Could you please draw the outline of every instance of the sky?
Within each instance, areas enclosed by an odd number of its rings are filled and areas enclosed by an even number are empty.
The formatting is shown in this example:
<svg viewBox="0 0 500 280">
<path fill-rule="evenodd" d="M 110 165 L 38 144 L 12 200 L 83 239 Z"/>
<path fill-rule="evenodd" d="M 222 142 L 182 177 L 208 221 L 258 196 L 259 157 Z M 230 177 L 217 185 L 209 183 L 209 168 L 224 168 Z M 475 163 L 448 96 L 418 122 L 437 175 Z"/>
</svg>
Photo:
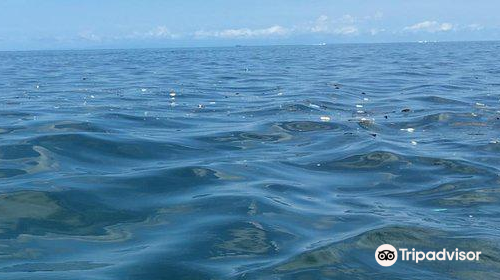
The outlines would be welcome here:
<svg viewBox="0 0 500 280">
<path fill-rule="evenodd" d="M 495 0 L 306 0 L 116 0 L 0 0 L 0 50 L 73 49 L 191 47 L 248 45 L 364 43 L 430 41 L 453 41 L 500 40 L 500 1 Z"/>
</svg>

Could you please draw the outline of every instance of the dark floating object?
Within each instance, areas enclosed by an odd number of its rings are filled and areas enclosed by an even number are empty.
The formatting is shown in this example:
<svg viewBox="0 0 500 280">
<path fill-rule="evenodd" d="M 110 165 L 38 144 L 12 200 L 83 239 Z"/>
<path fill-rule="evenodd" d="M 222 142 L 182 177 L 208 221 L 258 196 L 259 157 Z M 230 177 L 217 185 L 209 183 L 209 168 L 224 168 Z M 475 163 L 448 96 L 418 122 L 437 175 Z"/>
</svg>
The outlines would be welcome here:
<svg viewBox="0 0 500 280">
<path fill-rule="evenodd" d="M 363 95 L 366 95 L 366 93 L 364 92 L 360 93 Z"/>
<path fill-rule="evenodd" d="M 388 116 L 386 115 L 383 117 L 386 119 L 388 119 Z"/>
<path fill-rule="evenodd" d="M 407 108 L 405 108 L 400 111 L 406 113 L 411 112 L 411 109 Z"/>
<path fill-rule="evenodd" d="M 372 135 L 370 136 L 377 137 L 377 134 L 373 133 L 369 135 Z"/>
</svg>

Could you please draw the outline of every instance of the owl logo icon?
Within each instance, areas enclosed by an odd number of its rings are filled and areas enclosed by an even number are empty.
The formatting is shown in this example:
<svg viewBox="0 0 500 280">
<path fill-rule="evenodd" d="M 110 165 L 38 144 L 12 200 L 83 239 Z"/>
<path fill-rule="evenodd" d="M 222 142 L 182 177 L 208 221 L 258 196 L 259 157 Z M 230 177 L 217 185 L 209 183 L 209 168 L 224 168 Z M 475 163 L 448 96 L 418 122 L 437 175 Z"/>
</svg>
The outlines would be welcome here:
<svg viewBox="0 0 500 280">
<path fill-rule="evenodd" d="M 375 253 L 375 258 L 378 264 L 382 266 L 387 267 L 391 266 L 395 263 L 396 263 L 398 256 L 396 248 L 389 244 L 385 244 L 378 247 Z"/>
</svg>

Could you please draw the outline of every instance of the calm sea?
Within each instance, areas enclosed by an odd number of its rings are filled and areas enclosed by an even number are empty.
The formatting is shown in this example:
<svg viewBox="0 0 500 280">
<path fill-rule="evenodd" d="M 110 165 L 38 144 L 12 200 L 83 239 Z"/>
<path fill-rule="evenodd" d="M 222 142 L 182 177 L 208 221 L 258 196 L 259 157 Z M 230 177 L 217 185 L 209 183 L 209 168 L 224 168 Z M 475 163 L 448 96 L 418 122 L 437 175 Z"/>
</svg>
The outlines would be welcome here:
<svg viewBox="0 0 500 280">
<path fill-rule="evenodd" d="M 229 279 L 500 279 L 500 42 L 470 43 L 393 44 L 129 50 L 0 52 L 0 279 L 91 279 L 96 280 Z M 397 262 L 393 267 L 380 267 L 374 259 L 375 248 L 385 243 L 408 249 L 482 251 L 481 261 L 421 262 Z"/>
</svg>

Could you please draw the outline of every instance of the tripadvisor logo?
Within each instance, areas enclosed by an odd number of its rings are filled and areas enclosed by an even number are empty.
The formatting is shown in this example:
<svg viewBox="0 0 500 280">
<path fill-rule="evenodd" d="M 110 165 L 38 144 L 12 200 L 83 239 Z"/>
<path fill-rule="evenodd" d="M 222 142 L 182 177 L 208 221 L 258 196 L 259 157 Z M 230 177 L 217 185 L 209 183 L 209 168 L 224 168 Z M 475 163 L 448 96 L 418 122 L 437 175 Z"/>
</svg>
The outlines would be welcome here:
<svg viewBox="0 0 500 280">
<path fill-rule="evenodd" d="M 397 261 L 398 257 L 398 253 L 397 251 L 392 245 L 388 244 L 385 244 L 378 247 L 375 253 L 375 258 L 378 263 L 382 266 L 386 267 L 391 266 Z"/>
<path fill-rule="evenodd" d="M 398 250 L 401 261 L 411 261 L 417 263 L 424 260 L 429 261 L 479 261 L 480 250 L 475 252 L 471 251 L 467 252 L 457 249 L 450 251 L 443 249 L 440 251 L 430 251 L 426 252 L 420 251 L 416 251 L 414 248 L 410 250 L 405 248 L 399 248 L 399 250 L 389 244 L 383 244 L 376 249 L 375 254 L 375 258 L 378 264 L 382 266 L 387 267 L 394 265 L 398 259 Z"/>
</svg>

